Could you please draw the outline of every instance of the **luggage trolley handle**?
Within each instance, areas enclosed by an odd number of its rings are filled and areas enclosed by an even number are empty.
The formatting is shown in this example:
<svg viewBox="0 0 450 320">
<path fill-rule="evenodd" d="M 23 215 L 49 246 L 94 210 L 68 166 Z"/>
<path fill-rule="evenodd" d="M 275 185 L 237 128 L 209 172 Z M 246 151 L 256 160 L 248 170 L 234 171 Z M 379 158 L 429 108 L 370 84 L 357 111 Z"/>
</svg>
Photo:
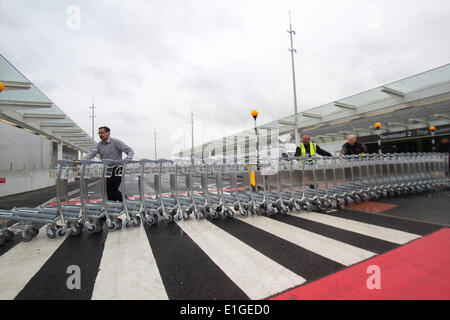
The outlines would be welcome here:
<svg viewBox="0 0 450 320">
<path fill-rule="evenodd" d="M 112 177 L 113 169 L 114 171 L 114 166 L 117 166 L 121 164 L 121 160 L 106 159 L 102 159 L 101 161 L 102 167 L 101 186 L 102 204 L 103 210 L 106 215 L 107 219 L 111 219 L 108 208 L 107 189 L 107 185 L 106 181 L 107 179 Z"/>
<path fill-rule="evenodd" d="M 253 210 L 251 212 L 254 216 L 257 212 L 257 207 L 256 202 L 254 198 L 254 194 L 252 182 L 252 173 L 254 174 L 255 180 L 255 185 L 254 187 L 256 192 L 257 187 L 256 182 L 256 174 L 257 168 L 256 166 L 260 163 L 251 163 L 250 161 L 247 167 L 248 173 L 248 181 L 249 193 L 252 205 L 251 210 Z"/>
<path fill-rule="evenodd" d="M 146 164 L 154 164 L 157 162 L 156 161 L 148 159 L 142 159 L 136 162 L 138 162 L 140 166 L 140 171 L 138 181 L 139 197 L 140 195 L 141 206 L 145 216 L 148 223 L 153 223 L 158 220 L 157 219 L 151 220 L 151 219 L 145 198 L 145 187 L 144 180 L 145 182 L 146 167 L 145 169 Z"/>
<path fill-rule="evenodd" d="M 162 180 L 161 176 L 163 172 L 163 168 L 165 169 L 168 163 L 169 164 L 173 164 L 173 161 L 165 159 L 159 159 L 154 162 L 156 163 L 158 167 L 157 184 L 157 188 L 155 188 L 156 193 L 157 191 L 157 196 L 158 196 L 162 211 L 163 211 L 164 219 L 170 219 L 167 213 L 162 195 L 162 188 L 161 184 Z"/>
<path fill-rule="evenodd" d="M 63 213 L 62 204 L 62 193 L 66 194 L 64 195 L 66 204 L 69 204 L 68 186 L 67 184 L 69 176 L 69 168 L 73 168 L 77 167 L 80 163 L 79 161 L 69 160 L 61 159 L 63 160 L 57 160 L 57 164 L 58 168 L 56 183 L 56 197 L 59 219 L 60 219 L 63 231 L 65 232 L 66 224 L 65 218 Z M 62 187 L 64 187 L 64 192 L 62 191 Z"/>
</svg>

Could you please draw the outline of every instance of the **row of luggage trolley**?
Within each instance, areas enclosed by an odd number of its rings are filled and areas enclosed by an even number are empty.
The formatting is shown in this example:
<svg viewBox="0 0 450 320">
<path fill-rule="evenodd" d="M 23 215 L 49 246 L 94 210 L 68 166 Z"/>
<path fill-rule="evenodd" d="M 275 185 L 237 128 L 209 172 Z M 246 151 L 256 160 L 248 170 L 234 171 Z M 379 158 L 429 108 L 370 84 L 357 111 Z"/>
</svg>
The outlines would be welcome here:
<svg viewBox="0 0 450 320">
<path fill-rule="evenodd" d="M 68 232 L 75 237 L 83 231 L 91 233 L 100 232 L 106 228 L 111 231 L 139 226 L 143 222 L 149 225 L 155 225 L 162 221 L 169 223 L 193 218 L 200 219 L 233 218 L 235 214 L 242 216 L 286 214 L 290 211 L 298 212 L 302 210 L 317 211 L 341 208 L 365 201 L 442 190 L 450 187 L 448 172 L 449 154 L 429 153 L 410 153 L 406 154 L 370 154 L 362 156 L 320 157 L 296 157 L 277 159 L 245 159 L 231 163 L 216 161 L 190 162 L 162 160 L 117 161 L 113 160 L 92 161 L 88 160 L 75 161 L 59 160 L 56 184 L 56 204 L 33 208 L 15 207 L 9 210 L 0 210 L 0 245 L 19 234 L 23 241 L 30 241 L 38 234 L 41 227 L 45 226 L 48 238 L 62 237 Z M 107 200 L 107 181 L 113 174 L 121 177 L 122 202 Z M 101 199 L 89 199 L 88 183 L 97 180 L 100 184 Z M 76 202 L 69 192 L 69 181 L 75 179 L 79 185 Z M 134 197 L 127 194 L 134 191 Z"/>
</svg>

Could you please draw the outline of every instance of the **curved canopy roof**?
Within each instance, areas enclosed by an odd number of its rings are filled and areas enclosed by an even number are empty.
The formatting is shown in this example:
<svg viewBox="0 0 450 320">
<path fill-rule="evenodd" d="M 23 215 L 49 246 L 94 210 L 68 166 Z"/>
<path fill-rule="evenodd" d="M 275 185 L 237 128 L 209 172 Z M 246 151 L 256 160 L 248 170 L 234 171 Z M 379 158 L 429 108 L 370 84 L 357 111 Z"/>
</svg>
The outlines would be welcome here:
<svg viewBox="0 0 450 320">
<path fill-rule="evenodd" d="M 96 142 L 73 121 L 55 104 L 30 81 L 22 74 L 6 59 L 0 54 L 0 81 L 4 84 L 5 90 L 0 93 L 0 121 L 9 124 L 58 143 L 62 143 L 74 149 L 86 152 L 95 146 Z"/>
<path fill-rule="evenodd" d="M 323 142 L 342 139 L 351 133 L 363 136 L 396 132 L 424 128 L 432 125 L 436 127 L 450 125 L 450 63 L 443 66 L 348 97 L 267 123 L 258 127 L 259 136 L 273 135 L 273 131 L 278 131 L 278 136 L 289 136 L 282 142 L 295 142 L 295 128 L 299 132 L 299 136 L 306 134 L 316 141 Z M 247 138 L 251 141 L 256 139 L 255 129 L 252 128 L 239 133 L 207 143 L 203 145 L 222 145 L 224 140 L 229 144 L 237 137 L 240 142 Z M 382 125 L 380 132 L 375 132 L 374 123 L 379 121 Z M 202 146 L 194 147 L 194 153 L 201 153 Z M 183 153 L 190 155 L 190 150 Z"/>
</svg>

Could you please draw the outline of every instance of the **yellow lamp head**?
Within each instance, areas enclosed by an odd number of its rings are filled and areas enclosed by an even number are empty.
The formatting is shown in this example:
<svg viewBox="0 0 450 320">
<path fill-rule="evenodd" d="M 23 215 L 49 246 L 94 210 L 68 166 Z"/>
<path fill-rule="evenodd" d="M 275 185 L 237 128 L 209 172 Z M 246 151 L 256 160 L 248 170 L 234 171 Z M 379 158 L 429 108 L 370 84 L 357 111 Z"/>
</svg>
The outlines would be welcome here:
<svg viewBox="0 0 450 320">
<path fill-rule="evenodd" d="M 429 129 L 431 131 L 435 131 L 436 130 L 435 126 L 430 126 Z"/>
<path fill-rule="evenodd" d="M 4 85 L 1 81 L 0 83 L 0 91 L 1 93 L 4 89 Z"/>
<path fill-rule="evenodd" d="M 381 128 L 382 124 L 379 122 L 378 122 L 374 124 L 375 128 L 377 128 L 377 129 Z"/>
<path fill-rule="evenodd" d="M 258 115 L 258 111 L 256 110 L 252 110 L 251 114 L 255 120 L 256 120 L 256 119 Z"/>
</svg>

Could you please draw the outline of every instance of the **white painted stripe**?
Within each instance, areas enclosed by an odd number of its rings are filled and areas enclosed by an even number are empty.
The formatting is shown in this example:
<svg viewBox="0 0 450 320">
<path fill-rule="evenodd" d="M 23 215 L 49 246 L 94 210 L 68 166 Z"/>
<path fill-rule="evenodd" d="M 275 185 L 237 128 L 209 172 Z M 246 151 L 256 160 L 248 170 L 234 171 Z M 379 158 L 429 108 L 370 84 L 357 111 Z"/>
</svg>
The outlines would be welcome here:
<svg viewBox="0 0 450 320">
<path fill-rule="evenodd" d="M 40 229 L 39 234 L 29 242 L 22 242 L 18 244 L 5 253 L 0 258 L 0 300 L 11 300 L 15 298 L 32 278 L 37 273 L 63 242 L 69 232 L 63 237 L 54 239 L 48 239 L 46 235 L 46 225 Z"/>
<path fill-rule="evenodd" d="M 405 232 L 397 230 L 356 221 L 313 212 L 302 212 L 299 216 L 292 213 L 290 215 L 316 222 L 332 226 L 341 229 L 364 235 L 398 244 L 403 244 L 422 237 L 419 235 Z"/>
<path fill-rule="evenodd" d="M 95 283 L 92 298 L 92 300 L 167 300 L 168 297 L 159 272 L 156 262 L 143 226 L 109 232 L 106 240 L 99 271 Z"/>
<path fill-rule="evenodd" d="M 297 227 L 262 216 L 250 216 L 243 218 L 236 216 L 238 218 L 242 221 L 292 243 L 317 254 L 342 264 L 348 266 L 369 258 L 375 255 L 375 253 L 317 234 Z"/>
<path fill-rule="evenodd" d="M 228 277 L 252 299 L 262 299 L 301 284 L 307 280 L 280 265 L 208 221 L 206 220 L 186 220 L 178 223 L 182 229 L 209 257 Z"/>
</svg>

